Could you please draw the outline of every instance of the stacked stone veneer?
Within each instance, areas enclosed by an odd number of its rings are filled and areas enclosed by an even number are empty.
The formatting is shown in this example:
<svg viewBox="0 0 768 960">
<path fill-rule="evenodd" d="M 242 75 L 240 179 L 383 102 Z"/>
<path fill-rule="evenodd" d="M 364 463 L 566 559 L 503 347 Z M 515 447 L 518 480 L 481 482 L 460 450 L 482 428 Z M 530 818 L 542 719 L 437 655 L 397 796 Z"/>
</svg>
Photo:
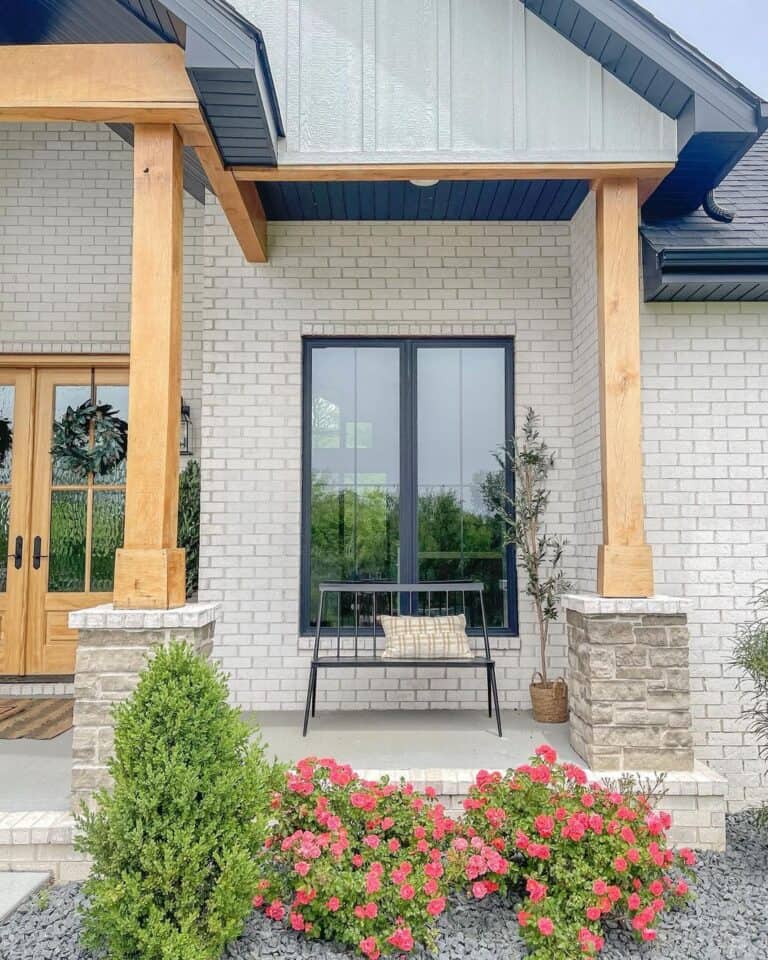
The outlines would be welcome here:
<svg viewBox="0 0 768 960">
<path fill-rule="evenodd" d="M 76 660 L 72 784 L 72 809 L 77 809 L 82 801 L 88 802 L 95 790 L 111 783 L 106 764 L 114 745 L 113 707 L 128 696 L 138 683 L 138 676 L 153 651 L 175 640 L 183 640 L 193 645 L 197 652 L 207 656 L 211 653 L 217 605 L 212 603 L 190 604 L 174 610 L 117 610 L 110 604 L 70 614 L 69 625 L 80 632 Z"/>
<path fill-rule="evenodd" d="M 565 597 L 568 640 L 571 744 L 593 770 L 632 770 L 691 771 L 694 763 L 689 670 L 689 636 L 686 615 L 679 600 L 660 598 L 620 601 L 594 597 Z"/>
</svg>

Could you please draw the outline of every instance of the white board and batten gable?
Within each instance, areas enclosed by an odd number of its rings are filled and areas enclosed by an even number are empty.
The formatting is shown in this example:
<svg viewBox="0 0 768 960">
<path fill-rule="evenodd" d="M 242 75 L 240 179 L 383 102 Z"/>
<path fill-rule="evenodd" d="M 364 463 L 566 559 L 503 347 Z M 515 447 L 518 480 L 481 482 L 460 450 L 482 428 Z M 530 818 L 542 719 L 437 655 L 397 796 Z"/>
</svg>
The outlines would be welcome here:
<svg viewBox="0 0 768 960">
<path fill-rule="evenodd" d="M 235 0 L 239 10 L 263 31 L 287 134 L 279 147 L 278 163 L 672 161 L 677 157 L 676 122 L 654 108 L 516 0 Z"/>
</svg>

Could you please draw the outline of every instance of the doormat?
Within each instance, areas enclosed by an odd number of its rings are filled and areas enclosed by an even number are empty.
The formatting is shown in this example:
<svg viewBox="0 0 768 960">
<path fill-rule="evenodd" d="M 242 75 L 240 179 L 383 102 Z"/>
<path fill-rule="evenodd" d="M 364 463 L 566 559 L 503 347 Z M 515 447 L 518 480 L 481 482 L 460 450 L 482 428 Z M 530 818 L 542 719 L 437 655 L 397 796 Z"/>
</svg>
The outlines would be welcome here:
<svg viewBox="0 0 768 960">
<path fill-rule="evenodd" d="M 72 727 L 74 699 L 61 697 L 51 698 L 35 697 L 37 698 L 14 698 L 0 699 L 0 739 L 15 739 L 24 738 L 46 740 L 54 738 Z"/>
</svg>

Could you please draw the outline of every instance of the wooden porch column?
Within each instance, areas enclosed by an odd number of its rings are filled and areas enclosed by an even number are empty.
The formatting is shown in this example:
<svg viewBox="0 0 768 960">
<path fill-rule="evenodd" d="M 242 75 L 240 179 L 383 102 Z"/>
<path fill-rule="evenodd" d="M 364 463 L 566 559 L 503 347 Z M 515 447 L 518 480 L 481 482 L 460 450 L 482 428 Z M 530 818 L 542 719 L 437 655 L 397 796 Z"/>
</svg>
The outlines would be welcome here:
<svg viewBox="0 0 768 960">
<path fill-rule="evenodd" d="M 129 442 L 127 470 L 124 547 L 116 553 L 114 600 L 115 607 L 167 609 L 185 603 L 185 572 L 184 551 L 177 548 L 177 531 L 181 350 L 182 265 L 183 256 L 182 141 L 173 124 L 136 124 L 134 128 L 134 181 L 129 406 Z"/>
<path fill-rule="evenodd" d="M 645 597 L 653 594 L 652 549 L 645 543 L 644 520 L 640 362 L 640 310 L 638 180 L 633 178 L 604 179 L 596 184 L 599 369 L 601 434 L 603 541 L 598 553 L 598 594 L 608 597 Z"/>
</svg>

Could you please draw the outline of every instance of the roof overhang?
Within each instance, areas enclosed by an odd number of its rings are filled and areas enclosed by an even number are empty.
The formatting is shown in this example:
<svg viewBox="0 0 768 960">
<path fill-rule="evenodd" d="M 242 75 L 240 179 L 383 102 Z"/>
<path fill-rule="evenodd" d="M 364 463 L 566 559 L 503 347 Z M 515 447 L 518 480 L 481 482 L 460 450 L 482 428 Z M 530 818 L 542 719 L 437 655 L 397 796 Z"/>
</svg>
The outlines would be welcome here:
<svg viewBox="0 0 768 960">
<path fill-rule="evenodd" d="M 647 222 L 683 215 L 700 206 L 707 191 L 717 186 L 768 126 L 768 108 L 759 98 L 632 0 L 522 0 L 525 6 L 594 59 L 617 78 L 678 123 L 678 164 L 644 204 L 643 215 Z"/>
<path fill-rule="evenodd" d="M 704 301 L 708 300 L 755 301 L 768 301 L 768 247 L 678 247 L 674 249 L 658 249 L 643 237 L 643 260 L 644 292 L 646 301 Z"/>
<path fill-rule="evenodd" d="M 277 138 L 283 135 L 283 126 L 263 38 L 260 31 L 221 0 L 39 0 L 6 0 L 0 14 L 0 40 L 5 43 L 39 44 L 118 43 L 172 43 L 183 47 L 187 72 L 224 164 L 275 164 Z M 199 167 L 187 165 L 187 175 L 201 183 L 205 180 Z M 116 131 L 127 140 L 130 131 L 118 126 Z"/>
</svg>

